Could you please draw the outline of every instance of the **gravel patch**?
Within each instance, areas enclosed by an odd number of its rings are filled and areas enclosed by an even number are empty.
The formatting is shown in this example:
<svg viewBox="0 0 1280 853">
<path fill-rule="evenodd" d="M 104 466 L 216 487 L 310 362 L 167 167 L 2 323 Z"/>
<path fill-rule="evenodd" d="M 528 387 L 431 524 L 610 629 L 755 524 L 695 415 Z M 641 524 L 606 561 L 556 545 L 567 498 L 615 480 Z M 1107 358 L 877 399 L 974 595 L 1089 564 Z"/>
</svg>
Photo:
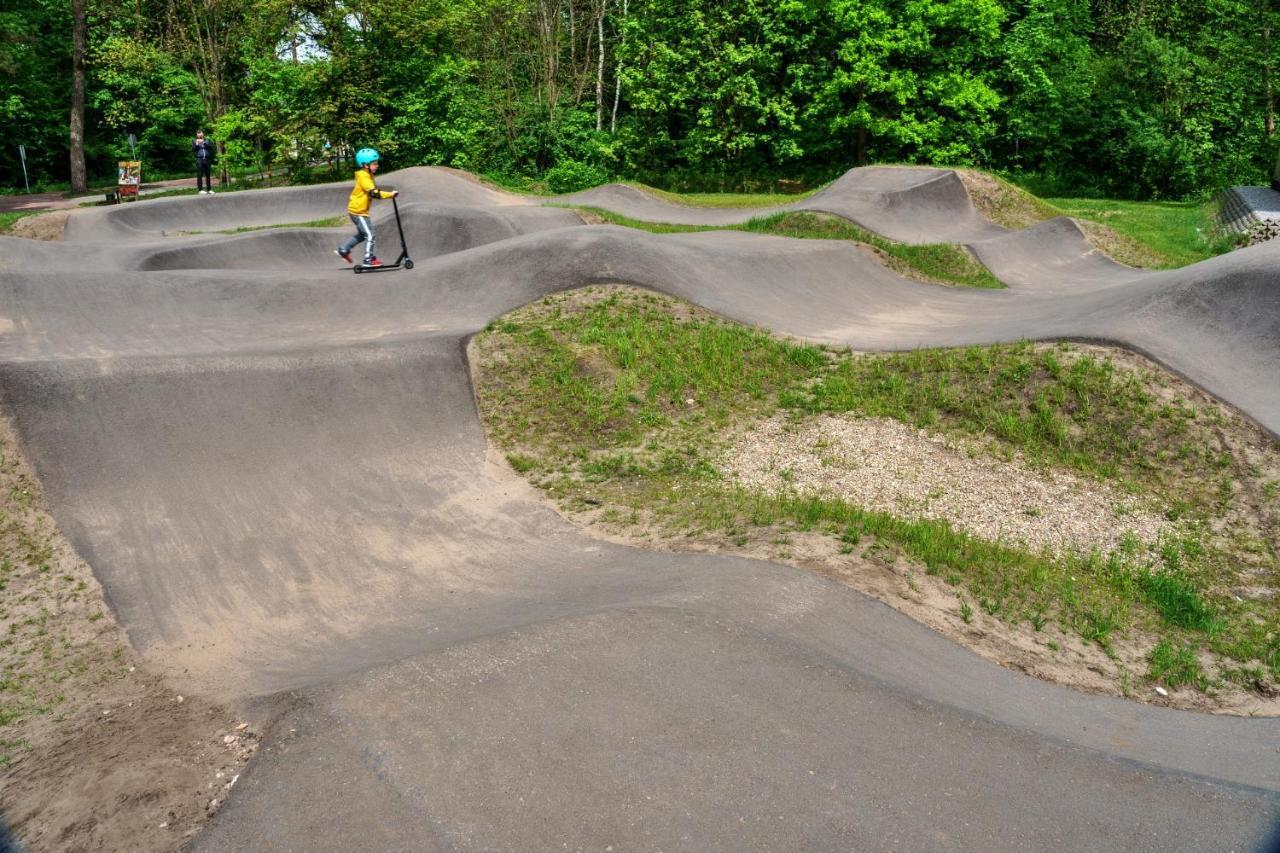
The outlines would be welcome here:
<svg viewBox="0 0 1280 853">
<path fill-rule="evenodd" d="M 722 471 L 745 487 L 775 493 L 789 490 L 841 499 L 863 508 L 891 513 L 899 517 L 945 519 L 956 528 L 988 540 L 1016 543 L 1034 550 L 1097 549 L 1105 553 L 1117 547 L 1127 532 L 1144 542 L 1154 542 L 1170 523 L 1140 506 L 1136 500 L 1106 485 L 1057 470 L 1036 470 L 1018 458 L 1007 461 L 971 454 L 949 439 L 888 419 L 865 419 L 824 415 L 796 426 L 780 415 L 762 423 L 731 447 L 721 463 Z"/>
</svg>

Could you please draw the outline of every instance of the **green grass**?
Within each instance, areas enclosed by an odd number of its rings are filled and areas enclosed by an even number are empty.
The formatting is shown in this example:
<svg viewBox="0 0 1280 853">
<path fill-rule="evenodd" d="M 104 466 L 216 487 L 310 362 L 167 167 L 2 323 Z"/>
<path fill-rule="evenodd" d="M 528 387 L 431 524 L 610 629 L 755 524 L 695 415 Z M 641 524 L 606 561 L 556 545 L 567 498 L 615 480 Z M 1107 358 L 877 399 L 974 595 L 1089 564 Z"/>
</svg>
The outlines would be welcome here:
<svg viewBox="0 0 1280 853">
<path fill-rule="evenodd" d="M 943 580 L 991 616 L 1041 632 L 1051 623 L 1111 653 L 1117 639 L 1139 634 L 1163 641 L 1149 678 L 1170 685 L 1210 683 L 1189 670 L 1182 649 L 1190 645 L 1231 662 L 1239 682 L 1265 686 L 1280 679 L 1280 615 L 1262 601 L 1241 601 L 1228 594 L 1241 564 L 1207 534 L 1217 516 L 1224 463 L 1214 435 L 1225 427 L 1216 409 L 1200 407 L 1160 386 L 1157 379 L 1067 345 L 1009 345 L 862 356 L 778 339 L 653 294 L 595 288 L 552 297 L 495 322 L 478 337 L 481 369 L 476 388 L 488 428 L 515 468 L 569 507 L 607 507 L 612 519 L 648 519 L 669 536 L 703 532 L 741 543 L 756 529 L 783 543 L 791 530 L 829 534 L 837 552 L 888 562 L 900 557 Z M 781 411 L 803 418 L 827 411 L 890 418 L 966 437 L 993 452 L 1119 482 L 1144 495 L 1183 499 L 1181 531 L 1148 549 L 1130 541 L 1112 553 L 1039 553 L 975 537 L 940 520 L 907 519 L 808 494 L 749 492 L 719 477 L 715 461 L 730 427 Z"/>
<path fill-rule="evenodd" d="M 1116 234 L 1110 235 L 1091 230 L 1090 239 L 1115 259 L 1136 267 L 1175 268 L 1201 261 L 1234 248 L 1230 239 L 1215 235 L 1214 206 L 1208 202 L 1141 202 L 1077 198 L 1042 198 L 1000 176 L 971 169 L 960 170 L 993 180 L 987 198 L 974 199 L 983 214 L 1007 227 L 1022 228 L 1041 220 L 1063 215 L 1105 226 Z M 783 205 L 811 195 L 815 190 L 801 194 L 757 193 L 676 193 L 633 182 L 627 184 L 666 201 L 691 207 L 738 208 Z M 485 175 L 484 180 L 503 189 L 541 196 L 554 195 L 537 179 Z M 695 229 L 627 220 L 619 223 L 665 233 Z M 992 286 L 988 284 L 972 284 L 968 286 Z"/>
<path fill-rule="evenodd" d="M 1161 683 L 1174 689 L 1184 685 L 1191 685 L 1203 691 L 1210 687 L 1210 683 L 1204 672 L 1197 655 L 1197 647 L 1192 643 L 1178 644 L 1167 639 L 1162 639 L 1148 656 L 1149 668 L 1147 676 L 1150 681 Z"/>
<path fill-rule="evenodd" d="M 23 211 L 0 212 L 0 234 L 11 232 L 16 222 L 25 217 L 39 213 L 46 212 L 41 210 L 21 210 Z"/>
<path fill-rule="evenodd" d="M 1045 200 L 1070 217 L 1098 222 L 1151 248 L 1163 259 L 1160 267 L 1171 268 L 1184 266 L 1204 260 L 1229 249 L 1230 245 L 1215 240 L 1209 235 L 1213 227 L 1211 205 L 1200 201 L 1177 202 L 1138 202 L 1101 199 L 1051 198 Z"/>
<path fill-rule="evenodd" d="M 226 229 L 218 231 L 186 231 L 178 232 L 182 235 L 193 235 L 213 233 L 230 235 L 270 229 L 297 228 L 325 228 L 338 227 L 349 220 L 344 215 L 326 218 L 296 223 L 284 223 L 254 226 L 243 226 L 232 229 Z"/>
<path fill-rule="evenodd" d="M 1136 579 L 1143 599 L 1159 613 L 1167 624 L 1195 631 L 1209 631 L 1216 628 L 1217 622 L 1213 609 L 1205 603 L 1194 584 L 1176 569 L 1140 573 Z"/>
<path fill-rule="evenodd" d="M 909 245 L 896 242 L 864 230 L 842 218 L 809 212 L 788 212 L 753 218 L 744 223 L 730 226 L 703 226 L 648 222 L 634 219 L 602 209 L 578 207 L 574 209 L 616 225 L 662 234 L 733 230 L 804 239 L 828 239 L 853 241 L 874 247 L 886 256 L 889 267 L 907 276 L 967 287 L 998 289 L 1005 287 L 988 270 L 963 248 L 952 244 Z"/>
<path fill-rule="evenodd" d="M 868 417 L 888 417 L 924 428 L 958 432 L 990 440 L 1025 454 L 1031 461 L 1074 469 L 1093 476 L 1129 481 L 1149 487 L 1163 485 L 1167 473 L 1209 481 L 1219 472 L 1219 456 L 1211 450 L 1213 430 L 1219 423 L 1215 410 L 1200 410 L 1178 395 L 1164 400 L 1143 375 L 1119 367 L 1113 360 L 1077 351 L 1068 345 L 1038 346 L 1025 342 L 984 347 L 929 349 L 845 359 L 801 390 L 783 392 L 783 404 L 808 413 L 851 413 Z"/>
<path fill-rule="evenodd" d="M 819 188 L 797 194 L 769 193 L 676 193 L 659 189 L 640 183 L 626 182 L 626 184 L 661 199 L 672 203 L 695 207 L 712 208 L 741 208 L 778 206 L 793 203 L 813 195 Z"/>
<path fill-rule="evenodd" d="M 286 223 L 261 226 L 244 226 L 233 229 L 225 230 L 219 233 L 232 234 L 268 229 L 287 228 L 326 228 L 339 227 L 350 220 L 345 216 L 334 216 L 298 223 Z"/>
</svg>

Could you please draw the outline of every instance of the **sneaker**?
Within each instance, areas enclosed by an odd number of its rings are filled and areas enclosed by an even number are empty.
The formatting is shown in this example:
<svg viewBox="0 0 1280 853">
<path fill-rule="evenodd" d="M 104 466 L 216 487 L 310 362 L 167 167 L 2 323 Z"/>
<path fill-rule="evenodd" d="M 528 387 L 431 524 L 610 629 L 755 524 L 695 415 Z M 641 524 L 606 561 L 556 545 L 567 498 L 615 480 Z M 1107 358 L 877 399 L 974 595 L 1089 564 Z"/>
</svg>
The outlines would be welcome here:
<svg viewBox="0 0 1280 853">
<path fill-rule="evenodd" d="M 200 189 L 199 194 L 209 194 L 209 191 L 207 190 L 201 190 Z"/>
<path fill-rule="evenodd" d="M 383 266 L 383 262 L 382 262 L 374 256 L 365 260 L 362 265 L 365 267 L 379 267 Z"/>
<path fill-rule="evenodd" d="M 335 254 L 348 263 L 352 263 L 352 258 L 349 252 L 345 251 L 341 249 L 335 249 Z"/>
</svg>

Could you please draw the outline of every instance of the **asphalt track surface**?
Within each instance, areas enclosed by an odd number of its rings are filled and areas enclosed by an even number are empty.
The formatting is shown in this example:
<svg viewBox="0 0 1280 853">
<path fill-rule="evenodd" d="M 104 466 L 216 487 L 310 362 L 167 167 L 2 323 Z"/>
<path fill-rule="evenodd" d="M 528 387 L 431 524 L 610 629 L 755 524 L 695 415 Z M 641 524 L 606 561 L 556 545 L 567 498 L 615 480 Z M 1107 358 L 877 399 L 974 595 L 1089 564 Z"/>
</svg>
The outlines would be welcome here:
<svg viewBox="0 0 1280 853">
<path fill-rule="evenodd" d="M 1140 273 L 1101 258 L 1067 219 L 1009 233 L 978 216 L 953 172 L 916 169 L 858 169 L 795 207 L 837 214 L 900 241 L 966 243 L 1010 288 L 999 292 L 952 289 L 904 281 L 849 244 L 726 232 L 662 235 L 581 223 L 575 213 L 490 189 L 448 170 L 410 169 L 381 178 L 402 191 L 404 224 L 417 269 L 355 277 L 330 254 L 347 229 L 276 229 L 237 234 L 174 234 L 316 220 L 343 209 L 346 184 L 162 200 L 74 214 L 61 245 L 0 238 L 0 398 L 42 480 L 60 526 L 98 575 L 133 643 L 180 684 L 256 709 L 276 722 L 225 809 L 194 845 L 195 850 L 862 849 L 1253 850 L 1280 821 L 1280 720 L 1210 717 L 1075 693 L 992 665 L 896 612 L 841 585 L 795 569 L 741 558 L 648 552 L 589 539 L 565 522 L 488 452 L 471 393 L 465 343 L 495 317 L 549 293 L 596 283 L 622 282 L 675 294 L 738 320 L 809 338 L 876 350 L 1056 337 L 1108 341 L 1147 354 L 1280 433 L 1280 240 L 1172 272 Z M 670 205 L 628 187 L 605 187 L 564 199 L 650 220 L 727 224 L 759 214 Z M 396 236 L 385 205 L 378 216 L 382 255 L 394 257 Z"/>
</svg>

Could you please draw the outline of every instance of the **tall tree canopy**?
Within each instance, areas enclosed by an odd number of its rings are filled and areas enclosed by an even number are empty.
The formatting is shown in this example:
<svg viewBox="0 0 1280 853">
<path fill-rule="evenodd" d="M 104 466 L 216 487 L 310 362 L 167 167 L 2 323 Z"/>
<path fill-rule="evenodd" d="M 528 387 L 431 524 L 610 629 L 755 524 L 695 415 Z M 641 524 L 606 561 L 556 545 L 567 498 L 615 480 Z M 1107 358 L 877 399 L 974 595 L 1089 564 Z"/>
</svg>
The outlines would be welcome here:
<svg viewBox="0 0 1280 853">
<path fill-rule="evenodd" d="M 31 0 L 0 12 L 0 183 L 7 192 L 22 187 L 17 145 L 27 144 L 34 181 L 55 182 L 71 178 L 75 13 L 85 11 L 83 146 L 90 178 L 104 178 L 135 133 L 149 175 L 188 168 L 190 134 L 203 125 L 225 149 L 224 164 L 287 169 L 304 181 L 324 153 L 372 144 L 384 149 L 389 165 L 446 164 L 517 180 L 537 176 L 559 191 L 628 176 L 675 188 L 735 188 L 785 178 L 820 181 L 867 161 L 972 165 L 1031 174 L 1060 189 L 1142 198 L 1195 196 L 1232 183 L 1264 181 L 1276 156 L 1275 81 L 1280 0 L 654 0 L 77 0 Z"/>
</svg>

